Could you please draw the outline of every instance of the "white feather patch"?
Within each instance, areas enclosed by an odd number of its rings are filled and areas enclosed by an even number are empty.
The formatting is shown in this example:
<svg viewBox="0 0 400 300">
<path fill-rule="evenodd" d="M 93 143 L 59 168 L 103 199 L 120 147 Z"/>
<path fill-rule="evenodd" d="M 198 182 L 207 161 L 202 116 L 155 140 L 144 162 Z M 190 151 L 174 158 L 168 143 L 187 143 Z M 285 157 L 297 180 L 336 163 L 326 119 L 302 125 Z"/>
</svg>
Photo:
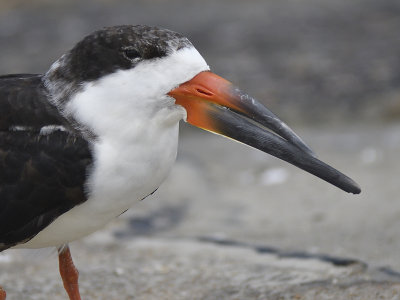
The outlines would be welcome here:
<svg viewBox="0 0 400 300">
<path fill-rule="evenodd" d="M 17 125 L 15 126 L 11 126 L 9 127 L 9 131 L 29 131 L 33 130 L 33 128 L 29 126 L 21 126 Z"/>
<path fill-rule="evenodd" d="M 56 131 L 66 131 L 66 128 L 64 126 L 56 125 L 46 125 L 48 126 L 43 126 L 40 130 L 40 135 L 48 135 Z"/>
</svg>

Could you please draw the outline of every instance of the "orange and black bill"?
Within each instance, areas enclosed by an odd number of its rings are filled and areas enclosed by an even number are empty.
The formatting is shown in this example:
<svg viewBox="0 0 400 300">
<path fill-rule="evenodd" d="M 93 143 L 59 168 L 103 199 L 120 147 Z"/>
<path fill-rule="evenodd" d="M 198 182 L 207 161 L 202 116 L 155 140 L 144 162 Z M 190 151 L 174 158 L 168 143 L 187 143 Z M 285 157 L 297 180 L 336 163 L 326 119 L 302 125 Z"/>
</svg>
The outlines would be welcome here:
<svg viewBox="0 0 400 300">
<path fill-rule="evenodd" d="M 357 194 L 361 192 L 360 188 L 357 183 L 339 171 L 319 160 L 308 146 L 283 122 L 263 105 L 234 86 L 228 81 L 210 72 L 201 72 L 192 79 L 169 92 L 169 96 L 176 98 L 176 104 L 182 105 L 187 110 L 187 122 L 201 128 L 230 138 L 258 149 L 290 163 L 330 183 L 347 192 Z"/>
</svg>

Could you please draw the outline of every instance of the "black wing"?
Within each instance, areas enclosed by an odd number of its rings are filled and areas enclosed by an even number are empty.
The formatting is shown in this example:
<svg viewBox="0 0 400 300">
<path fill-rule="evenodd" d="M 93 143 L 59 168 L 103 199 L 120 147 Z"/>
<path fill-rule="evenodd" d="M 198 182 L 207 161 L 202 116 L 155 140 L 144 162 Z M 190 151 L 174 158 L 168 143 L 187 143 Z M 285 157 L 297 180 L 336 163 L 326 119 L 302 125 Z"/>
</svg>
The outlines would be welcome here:
<svg viewBox="0 0 400 300">
<path fill-rule="evenodd" d="M 42 82 L 42 75 L 26 74 L 9 75 L 0 76 L 0 130 L 2 131 L 11 129 L 14 126 L 24 126 L 39 129 L 44 126 L 49 125 L 66 125 L 64 118 L 58 112 L 56 108 L 47 102 L 46 97 L 46 90 Z"/>
<path fill-rule="evenodd" d="M 42 83 L 40 75 L 11 75 L 9 76 L 0 76 L 0 251 L 29 240 L 51 223 L 54 219 L 70 209 L 86 200 L 84 185 L 88 168 L 91 164 L 92 158 L 88 142 L 74 132 L 70 131 L 56 130 L 47 134 L 40 134 L 40 130 L 43 126 L 56 125 L 66 126 L 67 122 L 59 113 L 57 109 L 46 101 L 46 89 Z"/>
</svg>

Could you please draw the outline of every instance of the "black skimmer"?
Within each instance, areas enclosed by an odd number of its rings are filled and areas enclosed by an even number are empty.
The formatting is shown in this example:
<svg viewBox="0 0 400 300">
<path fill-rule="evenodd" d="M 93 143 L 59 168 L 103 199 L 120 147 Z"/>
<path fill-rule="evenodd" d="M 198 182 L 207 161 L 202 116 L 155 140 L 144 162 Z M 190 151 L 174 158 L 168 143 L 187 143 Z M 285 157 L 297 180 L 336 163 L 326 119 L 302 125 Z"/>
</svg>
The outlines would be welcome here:
<svg viewBox="0 0 400 300">
<path fill-rule="evenodd" d="M 353 180 L 316 158 L 312 151 L 291 129 L 264 106 L 222 78 L 210 72 L 207 63 L 185 36 L 168 30 L 145 26 L 116 26 L 102 29 L 87 36 L 52 65 L 45 75 L 20 74 L 0 76 L 0 251 L 10 248 L 29 248 L 58 247 L 60 272 L 66 290 L 71 300 L 79 300 L 78 275 L 71 258 L 68 243 L 96 231 L 131 207 L 133 203 L 153 193 L 166 177 L 176 158 L 178 139 L 178 124 L 182 119 L 198 127 L 231 138 L 284 160 L 350 193 L 360 193 L 360 188 Z M 1 289 L 0 300 L 5 300 L 5 292 Z"/>
</svg>

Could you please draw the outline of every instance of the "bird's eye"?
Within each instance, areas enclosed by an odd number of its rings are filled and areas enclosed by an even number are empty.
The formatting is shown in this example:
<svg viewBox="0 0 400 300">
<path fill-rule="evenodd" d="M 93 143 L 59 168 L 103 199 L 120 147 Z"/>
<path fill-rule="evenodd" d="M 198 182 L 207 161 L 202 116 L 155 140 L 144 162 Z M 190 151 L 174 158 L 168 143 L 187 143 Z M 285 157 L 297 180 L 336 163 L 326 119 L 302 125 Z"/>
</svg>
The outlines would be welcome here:
<svg viewBox="0 0 400 300">
<path fill-rule="evenodd" d="M 125 49 L 124 52 L 124 54 L 128 59 L 133 60 L 137 59 L 141 57 L 140 53 L 137 50 L 133 49 Z"/>
</svg>

